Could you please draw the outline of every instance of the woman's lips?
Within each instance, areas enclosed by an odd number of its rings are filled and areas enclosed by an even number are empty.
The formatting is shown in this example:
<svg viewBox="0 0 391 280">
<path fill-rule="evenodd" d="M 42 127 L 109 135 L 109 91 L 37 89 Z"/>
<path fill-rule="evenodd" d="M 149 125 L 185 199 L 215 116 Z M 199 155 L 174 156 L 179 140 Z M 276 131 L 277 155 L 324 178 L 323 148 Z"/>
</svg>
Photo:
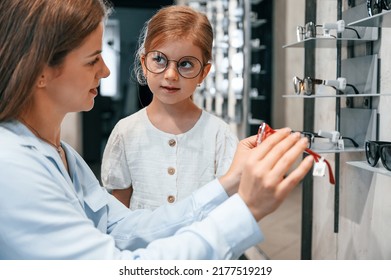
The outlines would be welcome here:
<svg viewBox="0 0 391 280">
<path fill-rule="evenodd" d="M 95 95 L 99 94 L 98 93 L 96 88 L 94 88 L 89 91 L 89 92 Z"/>
</svg>

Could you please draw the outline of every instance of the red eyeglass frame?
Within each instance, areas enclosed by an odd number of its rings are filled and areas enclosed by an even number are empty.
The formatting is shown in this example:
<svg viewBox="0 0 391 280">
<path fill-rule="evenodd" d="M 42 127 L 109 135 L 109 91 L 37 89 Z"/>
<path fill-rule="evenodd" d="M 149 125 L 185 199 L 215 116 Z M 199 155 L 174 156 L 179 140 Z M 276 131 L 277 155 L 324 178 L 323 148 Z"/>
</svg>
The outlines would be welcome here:
<svg viewBox="0 0 391 280">
<path fill-rule="evenodd" d="M 262 123 L 259 127 L 256 140 L 257 145 L 258 145 L 269 136 L 277 131 L 273 129 L 266 123 Z M 329 182 L 333 185 L 335 185 L 335 181 L 333 173 L 331 167 L 330 163 L 325 159 L 320 156 L 320 155 L 306 147 L 305 152 L 313 156 L 315 161 L 315 162 L 319 162 L 321 158 L 326 164 L 329 172 Z"/>
</svg>

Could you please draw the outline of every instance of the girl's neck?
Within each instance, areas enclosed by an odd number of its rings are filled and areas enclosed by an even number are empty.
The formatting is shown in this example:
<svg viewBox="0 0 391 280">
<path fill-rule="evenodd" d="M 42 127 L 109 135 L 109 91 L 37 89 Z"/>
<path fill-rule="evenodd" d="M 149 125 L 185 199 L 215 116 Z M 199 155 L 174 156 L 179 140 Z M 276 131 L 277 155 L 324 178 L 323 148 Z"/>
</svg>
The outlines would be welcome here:
<svg viewBox="0 0 391 280">
<path fill-rule="evenodd" d="M 164 104 L 157 102 L 152 101 L 150 105 L 148 105 L 147 109 L 147 114 L 150 121 L 156 128 L 167 133 L 176 134 L 181 134 L 186 132 L 192 128 L 197 122 L 201 116 L 202 110 L 192 102 L 186 102 L 186 104 L 180 104 L 170 105 Z"/>
</svg>

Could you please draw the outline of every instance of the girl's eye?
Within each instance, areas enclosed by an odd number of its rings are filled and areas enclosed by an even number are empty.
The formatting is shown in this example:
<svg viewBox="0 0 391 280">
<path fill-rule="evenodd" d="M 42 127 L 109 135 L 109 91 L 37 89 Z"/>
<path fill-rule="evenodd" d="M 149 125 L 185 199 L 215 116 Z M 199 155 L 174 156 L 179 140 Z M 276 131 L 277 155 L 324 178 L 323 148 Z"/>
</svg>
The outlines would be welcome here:
<svg viewBox="0 0 391 280">
<path fill-rule="evenodd" d="M 88 63 L 89 65 L 94 66 L 99 60 L 99 59 L 97 56 L 94 60 Z"/>
<path fill-rule="evenodd" d="M 165 58 L 164 57 L 160 55 L 156 55 L 154 58 L 155 63 L 160 64 L 165 64 L 166 62 Z"/>
<path fill-rule="evenodd" d="M 194 64 L 190 61 L 188 60 L 183 60 L 179 62 L 179 67 L 184 68 L 192 68 Z"/>
</svg>

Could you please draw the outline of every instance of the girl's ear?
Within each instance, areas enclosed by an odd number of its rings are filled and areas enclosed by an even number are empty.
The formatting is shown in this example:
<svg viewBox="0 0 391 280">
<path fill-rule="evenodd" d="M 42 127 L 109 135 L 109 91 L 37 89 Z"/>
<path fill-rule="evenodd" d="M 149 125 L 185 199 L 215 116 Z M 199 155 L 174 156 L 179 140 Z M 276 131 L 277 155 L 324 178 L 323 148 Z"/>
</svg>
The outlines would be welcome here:
<svg viewBox="0 0 391 280">
<path fill-rule="evenodd" d="M 145 55 L 141 56 L 140 61 L 143 73 L 145 78 L 147 77 L 147 70 L 145 66 L 145 56 L 143 56 Z"/>
<path fill-rule="evenodd" d="M 210 70 L 212 65 L 210 64 L 212 63 L 207 63 L 204 67 L 202 73 L 201 77 L 200 75 L 200 79 L 199 83 L 203 83 L 202 82 L 208 74 Z"/>
</svg>

